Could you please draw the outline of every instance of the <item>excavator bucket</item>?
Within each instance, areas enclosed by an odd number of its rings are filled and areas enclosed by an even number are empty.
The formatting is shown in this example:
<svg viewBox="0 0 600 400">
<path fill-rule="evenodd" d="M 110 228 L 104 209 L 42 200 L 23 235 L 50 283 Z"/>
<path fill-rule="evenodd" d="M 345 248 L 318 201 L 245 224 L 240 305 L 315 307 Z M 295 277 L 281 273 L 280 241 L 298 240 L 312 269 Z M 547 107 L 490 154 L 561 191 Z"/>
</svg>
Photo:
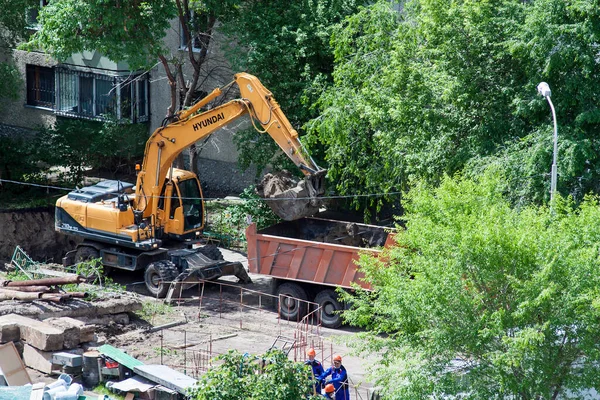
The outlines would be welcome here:
<svg viewBox="0 0 600 400">
<path fill-rule="evenodd" d="M 324 178 L 327 171 L 322 170 L 299 181 L 293 178 L 289 172 L 284 170 L 273 174 L 266 174 L 257 188 L 259 195 L 264 198 L 267 203 L 276 215 L 286 221 L 291 221 L 316 214 L 322 204 L 322 200 L 318 197 L 324 193 Z"/>
</svg>

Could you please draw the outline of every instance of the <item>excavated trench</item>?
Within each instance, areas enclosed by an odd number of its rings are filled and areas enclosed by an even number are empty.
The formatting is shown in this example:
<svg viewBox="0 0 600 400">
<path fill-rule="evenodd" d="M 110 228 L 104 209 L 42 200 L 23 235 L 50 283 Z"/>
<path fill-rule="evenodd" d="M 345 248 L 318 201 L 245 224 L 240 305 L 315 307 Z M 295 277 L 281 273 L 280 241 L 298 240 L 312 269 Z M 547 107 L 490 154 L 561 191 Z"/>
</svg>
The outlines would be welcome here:
<svg viewBox="0 0 600 400">
<path fill-rule="evenodd" d="M 72 238 L 56 233 L 54 229 L 54 206 L 28 209 L 12 210 L 0 210 L 0 267 L 10 261 L 17 245 L 19 246 L 35 261 L 60 263 L 65 252 L 76 247 L 76 241 Z"/>
</svg>

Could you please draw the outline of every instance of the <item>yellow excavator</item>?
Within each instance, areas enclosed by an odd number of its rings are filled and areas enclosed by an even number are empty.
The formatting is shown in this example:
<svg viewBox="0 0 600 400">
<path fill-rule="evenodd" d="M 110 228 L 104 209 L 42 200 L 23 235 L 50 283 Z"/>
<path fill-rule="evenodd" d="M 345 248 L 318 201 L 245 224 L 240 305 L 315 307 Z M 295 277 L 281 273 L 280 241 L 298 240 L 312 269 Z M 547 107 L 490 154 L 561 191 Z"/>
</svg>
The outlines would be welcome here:
<svg viewBox="0 0 600 400">
<path fill-rule="evenodd" d="M 306 176 L 297 186 L 271 194 L 272 199 L 268 202 L 279 216 L 286 220 L 292 220 L 313 214 L 318 210 L 318 197 L 323 194 L 325 170 L 318 167 L 302 146 L 298 136 L 269 90 L 264 87 L 256 77 L 246 73 L 238 73 L 229 85 L 217 89 L 191 107 L 176 114 L 155 131 L 147 141 L 142 165 L 138 169 L 136 185 L 114 180 L 102 181 L 95 185 L 73 191 L 57 200 L 55 215 L 55 231 L 85 239 L 63 259 L 63 264 L 68 265 L 100 257 L 105 271 L 116 268 L 134 271 L 143 269 L 146 286 L 150 293 L 158 297 L 165 297 L 172 281 L 189 281 L 193 278 L 215 279 L 223 275 L 235 275 L 243 282 L 249 282 L 250 278 L 240 263 L 225 262 L 218 248 L 208 245 L 200 247 L 198 239 L 204 227 L 205 213 L 201 187 L 197 176 L 192 172 L 172 167 L 173 162 L 184 149 L 242 116 L 249 115 L 254 127 L 270 136 Z M 224 88 L 237 83 L 241 97 L 200 113 L 208 103 L 222 95 Z"/>
</svg>

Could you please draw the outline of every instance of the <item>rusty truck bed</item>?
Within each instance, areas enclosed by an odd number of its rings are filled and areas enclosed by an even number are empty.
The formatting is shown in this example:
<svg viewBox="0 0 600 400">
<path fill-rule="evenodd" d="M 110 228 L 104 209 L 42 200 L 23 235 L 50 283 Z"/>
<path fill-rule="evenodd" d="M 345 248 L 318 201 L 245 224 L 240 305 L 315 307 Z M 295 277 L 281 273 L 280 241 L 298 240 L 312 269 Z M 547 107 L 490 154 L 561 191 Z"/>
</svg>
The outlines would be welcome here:
<svg viewBox="0 0 600 400">
<path fill-rule="evenodd" d="M 380 253 L 383 246 L 389 246 L 393 241 L 392 236 L 384 227 L 316 218 L 304 218 L 299 220 L 283 222 L 258 231 L 255 224 L 251 224 L 246 231 L 249 267 L 250 272 L 266 275 L 278 278 L 323 285 L 350 288 L 352 281 L 369 290 L 371 288 L 362 280 L 363 274 L 358 271 L 355 262 L 359 257 L 359 252 Z"/>
</svg>

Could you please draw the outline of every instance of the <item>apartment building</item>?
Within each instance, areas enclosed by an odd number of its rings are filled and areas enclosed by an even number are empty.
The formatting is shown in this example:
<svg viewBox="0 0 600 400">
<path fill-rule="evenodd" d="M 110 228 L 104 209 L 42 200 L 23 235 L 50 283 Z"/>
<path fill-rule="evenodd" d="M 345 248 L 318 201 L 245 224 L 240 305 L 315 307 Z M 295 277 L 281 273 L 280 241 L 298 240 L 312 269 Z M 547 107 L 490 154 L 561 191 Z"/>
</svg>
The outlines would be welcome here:
<svg viewBox="0 0 600 400">
<path fill-rule="evenodd" d="M 23 86 L 18 99 L 5 102 L 0 112 L 0 131 L 18 134 L 33 131 L 40 126 L 49 126 L 61 118 L 71 118 L 100 121 L 115 117 L 147 125 L 149 134 L 161 125 L 170 102 L 170 93 L 165 71 L 158 62 L 148 71 L 131 71 L 126 63 L 112 61 L 96 51 L 87 51 L 72 55 L 61 63 L 42 52 L 14 49 L 12 58 L 23 80 Z M 242 120 L 234 126 L 226 127 L 198 145 L 200 152 L 198 169 L 200 178 L 209 195 L 217 196 L 238 193 L 254 181 L 254 171 L 240 172 L 237 167 L 237 151 L 231 137 L 235 130 L 250 125 Z M 198 97 L 233 80 L 233 73 L 219 50 L 219 39 L 212 41 L 208 62 L 203 69 L 205 75 L 196 93 Z M 178 21 L 174 20 L 164 39 L 173 56 L 186 60 L 187 45 L 182 38 L 182 31 Z M 189 80 L 193 71 L 188 62 L 183 68 L 184 80 Z M 37 13 L 33 10 L 30 16 L 30 26 L 35 30 Z M 42 7 L 46 0 L 41 0 Z"/>
</svg>

